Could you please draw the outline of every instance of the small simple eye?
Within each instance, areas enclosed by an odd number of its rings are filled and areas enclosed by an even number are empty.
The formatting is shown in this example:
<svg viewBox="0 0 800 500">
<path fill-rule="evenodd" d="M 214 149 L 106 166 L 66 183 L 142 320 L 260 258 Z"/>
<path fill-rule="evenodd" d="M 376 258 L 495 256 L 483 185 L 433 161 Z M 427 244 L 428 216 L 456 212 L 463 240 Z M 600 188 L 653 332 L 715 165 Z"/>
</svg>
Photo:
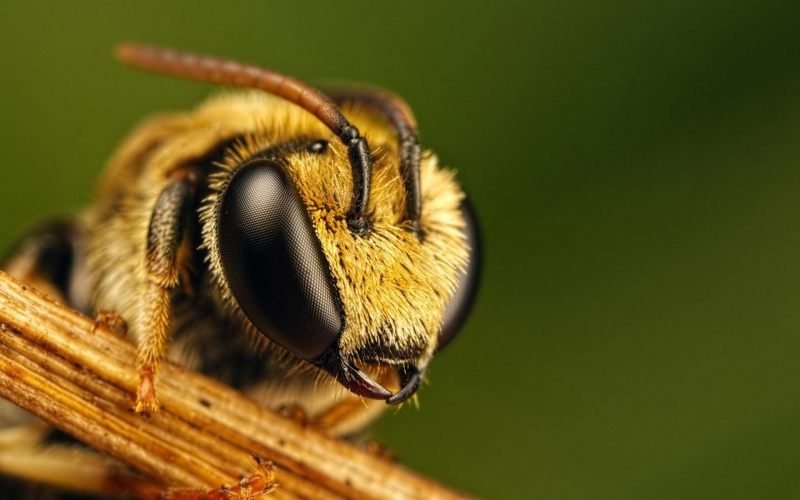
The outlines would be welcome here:
<svg viewBox="0 0 800 500">
<path fill-rule="evenodd" d="M 459 273 L 457 286 L 455 294 L 446 308 L 441 332 L 438 341 L 437 350 L 443 349 L 457 334 L 465 322 L 471 310 L 477 292 L 482 268 L 482 254 L 481 239 L 478 224 L 471 204 L 465 199 L 461 204 L 460 208 L 466 224 L 466 240 L 470 248 L 469 260 L 465 269 Z"/>
<path fill-rule="evenodd" d="M 295 189 L 278 163 L 264 159 L 256 159 L 238 169 L 230 181 L 223 195 L 217 219 L 220 257 L 223 273 L 234 298 L 252 323 L 270 339 L 300 357 L 311 360 L 323 353 L 338 337 L 344 323 L 338 304 L 338 296 L 307 211 Z"/>
<path fill-rule="evenodd" d="M 327 149 L 329 144 L 326 140 L 318 140 L 313 142 L 306 148 L 308 152 L 316 154 L 320 154 L 324 153 Z"/>
</svg>

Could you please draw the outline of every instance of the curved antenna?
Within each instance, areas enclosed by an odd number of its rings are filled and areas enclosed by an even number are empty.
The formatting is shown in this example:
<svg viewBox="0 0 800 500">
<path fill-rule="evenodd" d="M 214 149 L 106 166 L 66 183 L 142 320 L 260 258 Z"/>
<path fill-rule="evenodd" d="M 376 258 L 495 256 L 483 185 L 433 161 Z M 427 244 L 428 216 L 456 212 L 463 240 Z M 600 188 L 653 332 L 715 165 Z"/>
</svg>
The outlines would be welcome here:
<svg viewBox="0 0 800 500">
<path fill-rule="evenodd" d="M 317 90 L 291 77 L 266 69 L 233 61 L 134 43 L 125 43 L 117 47 L 116 56 L 122 62 L 143 70 L 202 82 L 257 89 L 273 94 L 301 107 L 315 116 L 331 130 L 348 148 L 348 154 L 353 176 L 353 195 L 348 216 L 348 225 L 351 231 L 360 235 L 365 234 L 368 226 L 367 213 L 371 182 L 371 159 L 367 142 L 353 125 L 347 120 L 333 101 Z"/>
<path fill-rule="evenodd" d="M 323 88 L 328 96 L 340 106 L 347 103 L 355 104 L 380 116 L 391 125 L 397 136 L 400 154 L 400 172 L 405 184 L 406 202 L 404 220 L 410 223 L 414 232 L 418 237 L 422 237 L 419 225 L 422 201 L 420 178 L 421 149 L 418 137 L 416 120 L 411 110 L 402 98 L 388 91 L 371 87 L 325 86 Z"/>
</svg>

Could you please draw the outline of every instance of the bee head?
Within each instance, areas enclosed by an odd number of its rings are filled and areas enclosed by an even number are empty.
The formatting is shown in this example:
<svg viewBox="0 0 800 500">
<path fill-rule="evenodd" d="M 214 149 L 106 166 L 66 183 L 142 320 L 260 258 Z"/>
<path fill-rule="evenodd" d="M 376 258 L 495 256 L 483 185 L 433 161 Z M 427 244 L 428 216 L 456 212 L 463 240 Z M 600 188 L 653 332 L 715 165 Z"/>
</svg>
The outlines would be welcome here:
<svg viewBox="0 0 800 500">
<path fill-rule="evenodd" d="M 421 238 L 402 217 L 405 190 L 392 155 L 381 155 L 374 163 L 373 190 L 364 235 L 354 231 L 348 223 L 346 202 L 353 184 L 345 147 L 325 140 L 293 141 L 257 152 L 257 145 L 274 141 L 253 138 L 226 162 L 225 180 L 219 182 L 212 212 L 218 271 L 231 298 L 260 333 L 294 355 L 326 371 L 351 392 L 396 404 L 415 394 L 431 357 L 454 337 L 465 320 L 475 292 L 480 262 L 477 226 L 472 211 L 450 173 L 438 169 L 433 156 L 422 161 L 423 208 L 419 226 Z M 396 371 L 400 387 L 388 388 L 379 374 Z"/>
<path fill-rule="evenodd" d="M 261 334 L 287 351 L 327 372 L 350 391 L 365 397 L 400 403 L 415 393 L 434 353 L 449 343 L 463 324 L 475 293 L 480 265 L 479 236 L 473 212 L 450 172 L 439 169 L 434 156 L 421 157 L 413 116 L 402 101 L 386 94 L 371 94 L 358 102 L 370 112 L 358 123 L 380 146 L 374 151 L 331 98 L 297 81 L 270 71 L 233 62 L 138 46 L 123 46 L 118 53 L 123 60 L 146 69 L 205 81 L 257 88 L 289 101 L 265 100 L 259 127 L 228 154 L 204 208 L 204 244 L 210 253 L 211 270 L 224 292 Z M 387 369 L 396 373 L 400 384 L 393 392 L 376 378 Z M 376 110 L 390 127 L 374 126 Z M 257 104 L 247 109 L 259 114 Z"/>
</svg>

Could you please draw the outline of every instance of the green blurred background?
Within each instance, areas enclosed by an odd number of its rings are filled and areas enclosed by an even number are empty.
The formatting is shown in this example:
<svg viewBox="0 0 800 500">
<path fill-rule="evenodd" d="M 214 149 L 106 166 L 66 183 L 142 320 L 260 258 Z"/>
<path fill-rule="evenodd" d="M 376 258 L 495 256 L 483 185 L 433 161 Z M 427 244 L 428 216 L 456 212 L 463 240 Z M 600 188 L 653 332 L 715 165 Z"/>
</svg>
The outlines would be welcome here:
<svg viewBox="0 0 800 500">
<path fill-rule="evenodd" d="M 266 65 L 308 81 L 341 80 L 375 83 L 403 94 L 418 115 L 423 142 L 456 170 L 479 210 L 486 241 L 485 281 L 474 316 L 460 338 L 433 365 L 430 384 L 421 391 L 421 410 L 408 407 L 381 420 L 376 433 L 408 465 L 481 497 L 561 499 L 800 498 L 800 99 L 800 3 L 795 0 L 730 0 L 624 1 L 539 0 L 523 2 L 409 1 L 291 1 L 115 2 L 94 1 L 4 2 L 0 16 L 0 182 L 0 246 L 5 248 L 38 217 L 83 206 L 109 153 L 137 121 L 157 111 L 189 109 L 214 90 L 209 86 L 144 75 L 117 65 L 109 54 L 116 41 L 134 39 L 222 55 Z"/>
</svg>

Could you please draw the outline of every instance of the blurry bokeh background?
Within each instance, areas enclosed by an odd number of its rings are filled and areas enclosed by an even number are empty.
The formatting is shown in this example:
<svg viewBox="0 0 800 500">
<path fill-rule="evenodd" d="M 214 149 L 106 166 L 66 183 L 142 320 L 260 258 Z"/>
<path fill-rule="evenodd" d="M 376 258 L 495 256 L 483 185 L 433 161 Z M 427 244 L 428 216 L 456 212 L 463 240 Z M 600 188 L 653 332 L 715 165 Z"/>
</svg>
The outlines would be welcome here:
<svg viewBox="0 0 800 500">
<path fill-rule="evenodd" d="M 800 18 L 797 0 L 659 1 L 604 0 L 336 2 L 290 1 L 3 2 L 0 25 L 0 245 L 5 250 L 20 232 L 45 215 L 79 209 L 87 200 L 107 156 L 135 123 L 154 112 L 189 109 L 214 90 L 208 86 L 141 74 L 115 64 L 110 48 L 120 40 L 143 40 L 260 63 L 308 81 L 361 81 L 387 87 L 404 96 L 417 113 L 423 142 L 456 170 L 479 211 L 486 236 L 485 280 L 474 315 L 460 338 L 432 364 L 431 383 L 422 390 L 420 411 L 409 406 L 381 420 L 376 433 L 407 465 L 481 497 L 558 499 L 793 498 L 800 496 Z"/>
</svg>

